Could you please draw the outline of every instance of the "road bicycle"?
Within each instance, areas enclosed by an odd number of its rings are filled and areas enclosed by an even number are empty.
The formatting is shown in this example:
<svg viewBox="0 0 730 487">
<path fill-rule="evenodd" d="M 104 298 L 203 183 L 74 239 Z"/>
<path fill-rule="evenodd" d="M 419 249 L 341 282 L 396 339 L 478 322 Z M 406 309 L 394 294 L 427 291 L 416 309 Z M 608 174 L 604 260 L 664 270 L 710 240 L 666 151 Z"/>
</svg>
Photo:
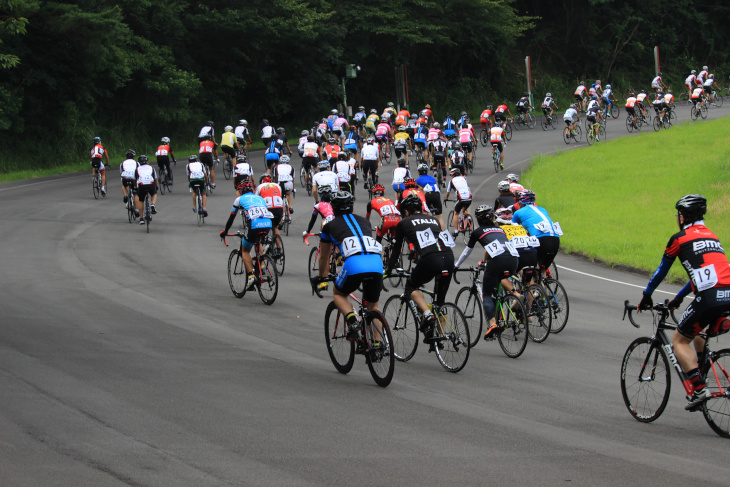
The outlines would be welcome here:
<svg viewBox="0 0 730 487">
<path fill-rule="evenodd" d="M 593 143 L 605 141 L 606 135 L 605 129 L 600 123 L 596 122 L 589 125 L 588 131 L 587 132 L 586 139 L 589 145 L 592 145 Z"/>
<path fill-rule="evenodd" d="M 197 220 L 197 224 L 200 228 L 205 222 L 205 214 L 203 210 L 202 193 L 200 186 L 195 186 L 195 190 L 194 188 L 196 199 L 196 206 L 193 211 L 196 213 Z"/>
<path fill-rule="evenodd" d="M 571 140 L 575 141 L 576 143 L 580 142 L 582 135 L 582 130 L 580 125 L 576 124 L 575 130 L 571 131 L 569 126 L 566 126 L 563 132 L 563 137 L 566 144 L 570 144 Z"/>
<path fill-rule="evenodd" d="M 503 128 L 505 133 L 504 136 L 506 141 L 511 141 L 513 132 L 512 126 L 514 123 L 514 118 L 510 118 L 505 122 L 501 121 L 501 120 L 496 122 L 496 125 Z"/>
<path fill-rule="evenodd" d="M 355 327 L 349 328 L 344 316 L 332 300 L 325 310 L 324 325 L 325 338 L 329 356 L 337 371 L 343 374 L 349 373 L 353 366 L 356 353 L 364 355 L 369 370 L 376 384 L 382 387 L 386 387 L 391 383 L 394 371 L 395 359 L 393 352 L 393 337 L 389 326 L 382 312 L 376 309 L 369 310 L 360 298 L 351 293 L 349 297 L 354 300 L 357 305 L 355 309 L 358 320 Z M 316 277 L 310 280 L 312 287 L 312 293 L 323 299 L 317 288 L 317 284 L 333 279 Z"/>
<path fill-rule="evenodd" d="M 226 180 L 230 180 L 231 176 L 233 172 L 233 167 L 234 167 L 232 159 L 230 155 L 226 154 L 225 160 L 223 166 L 223 174 Z"/>
<path fill-rule="evenodd" d="M 711 93 L 711 99 L 712 101 L 711 106 L 715 106 L 715 107 L 719 108 L 722 106 L 724 99 L 723 100 L 723 95 L 719 92 L 718 92 L 714 90 Z"/>
<path fill-rule="evenodd" d="M 494 150 L 492 153 L 493 165 L 494 165 L 495 173 L 497 173 L 504 169 L 504 167 L 502 163 L 501 162 L 501 152 L 498 147 L 497 144 L 493 144 Z M 506 145 L 506 141 L 504 144 Z"/>
<path fill-rule="evenodd" d="M 658 111 L 654 118 L 653 123 L 653 127 L 654 131 L 658 131 L 662 128 L 667 129 L 672 126 L 672 120 L 671 115 L 673 111 L 669 109 L 665 113 L 663 118 Z M 675 118 L 676 121 L 676 115 Z"/>
<path fill-rule="evenodd" d="M 445 303 L 439 307 L 433 302 L 437 294 L 424 288 L 418 289 L 430 298 L 432 302 L 429 306 L 435 317 L 435 325 L 429 330 L 423 320 L 423 316 L 413 300 L 404 294 L 392 296 L 387 300 L 383 309 L 386 319 L 392 325 L 394 356 L 400 361 L 408 361 L 414 356 L 418 346 L 419 338 L 419 332 L 424 333 L 424 343 L 429 343 L 429 352 L 435 352 L 439 362 L 446 371 L 456 373 L 463 369 L 469 359 L 470 343 L 469 327 L 463 314 L 454 303 Z M 402 269 L 395 269 L 396 273 L 403 278 L 410 278 L 410 273 Z"/>
<path fill-rule="evenodd" d="M 159 172 L 159 185 L 160 193 L 164 195 L 166 191 L 171 193 L 172 189 L 170 175 L 165 165 L 162 165 Z"/>
<path fill-rule="evenodd" d="M 483 128 L 480 133 L 480 135 L 479 139 L 482 146 L 485 147 L 489 144 L 490 140 L 490 132 L 489 128 Z"/>
<path fill-rule="evenodd" d="M 385 163 L 390 164 L 392 161 L 394 150 L 390 141 L 383 142 L 378 140 L 379 150 L 379 155 L 381 163 Z"/>
<path fill-rule="evenodd" d="M 310 280 L 319 276 L 319 264 L 320 248 L 318 244 L 311 249 L 308 260 L 308 276 Z M 343 261 L 338 247 L 333 245 L 331 249 L 329 264 L 328 276 L 333 278 L 337 276 L 337 267 L 342 265 Z M 303 236 L 304 243 L 309 246 L 308 238 L 313 236 L 318 237 L 321 235 L 317 233 L 309 233 Z"/>
<path fill-rule="evenodd" d="M 512 120 L 514 124 L 516 130 L 520 130 L 521 127 L 534 128 L 537 123 L 537 119 L 532 113 L 534 109 L 533 107 L 529 107 L 527 112 Z"/>
<path fill-rule="evenodd" d="M 266 237 L 263 244 L 263 253 L 271 258 L 276 265 L 276 271 L 279 276 L 283 275 L 286 262 L 285 250 L 283 242 L 280 236 L 276 235 L 271 232 Z"/>
<path fill-rule="evenodd" d="M 548 131 L 548 128 L 557 129 L 560 121 L 558 117 L 553 114 L 551 117 L 549 114 L 549 109 L 547 110 L 544 109 L 543 112 L 544 113 L 543 118 L 541 122 L 541 126 L 544 131 Z M 556 111 L 560 109 L 556 107 Z"/>
<path fill-rule="evenodd" d="M 692 393 L 690 382 L 679 364 L 673 349 L 671 338 L 667 336 L 667 330 L 676 329 L 676 325 L 666 322 L 671 312 L 666 302 L 656 304 L 649 310 L 642 312 L 651 314 L 653 325 L 653 336 L 639 337 L 630 344 L 623 357 L 621 367 L 621 390 L 624 402 L 629 412 L 636 420 L 646 423 L 656 420 L 663 413 L 669 398 L 671 386 L 670 362 L 689 397 Z M 705 339 L 705 346 L 699 355 L 700 371 L 712 396 L 700 406 L 704 417 L 712 429 L 720 436 L 730 439 L 730 348 L 714 352 L 709 348 L 707 332 L 698 335 Z M 630 323 L 637 328 L 641 327 L 635 318 L 634 313 L 638 309 L 627 300 L 624 304 L 624 320 L 628 314 Z"/>
<path fill-rule="evenodd" d="M 610 114 L 613 119 L 618 119 L 620 112 L 619 108 L 614 101 L 608 99 L 601 96 L 600 104 L 602 109 L 606 114 Z"/>
<path fill-rule="evenodd" d="M 314 173 L 312 166 L 306 172 L 303 166 L 300 169 L 300 183 L 302 187 L 306 189 L 308 196 L 311 196 L 313 188 L 312 180 Z"/>
<path fill-rule="evenodd" d="M 374 175 L 372 170 L 370 170 L 367 175 L 366 181 L 365 184 L 367 188 L 368 192 L 368 201 L 371 201 L 373 197 L 373 188 L 375 185 Z"/>
<path fill-rule="evenodd" d="M 281 222 L 279 224 L 279 230 L 283 231 L 288 237 L 289 233 L 289 227 L 292 221 L 291 214 L 287 197 L 284 195 L 283 202 L 284 200 L 283 214 Z"/>
<path fill-rule="evenodd" d="M 707 118 L 708 110 L 706 100 L 699 103 L 693 105 L 690 112 L 691 118 L 693 121 L 699 118 L 705 119 Z"/>
<path fill-rule="evenodd" d="M 144 220 L 146 228 L 146 233 L 149 233 L 150 229 L 150 223 L 152 218 L 151 207 L 151 199 L 149 193 L 146 192 L 143 207 L 143 212 L 142 216 Z"/>
<path fill-rule="evenodd" d="M 525 296 L 524 304 L 529 317 L 528 328 L 528 333 L 532 341 L 538 343 L 544 342 L 547 338 L 552 330 L 553 316 L 555 315 L 556 321 L 563 317 L 553 312 L 553 303 L 558 304 L 559 302 L 554 293 L 548 289 L 542 279 L 538 277 L 535 284 L 527 284 L 523 281 L 523 277 L 532 280 L 538 275 L 538 270 L 536 267 L 526 266 L 516 275 L 511 276 L 510 280 L 516 290 Z"/>
<path fill-rule="evenodd" d="M 381 243 L 383 248 L 382 255 L 382 259 L 384 268 L 387 268 L 392 252 L 396 249 L 393 249 L 394 239 L 394 230 L 392 227 L 383 237 Z M 392 287 L 399 287 L 403 278 L 397 274 L 393 274 L 388 277 L 389 282 Z M 403 268 L 403 255 L 401 251 L 395 267 L 399 268 Z"/>
<path fill-rule="evenodd" d="M 241 298 L 250 290 L 256 288 L 261 299 L 267 306 L 273 304 L 278 294 L 278 274 L 275 263 L 270 256 L 262 254 L 260 238 L 253 247 L 251 257 L 255 280 L 253 286 L 247 287 L 247 274 L 243 260 L 243 250 L 241 245 L 230 253 L 228 261 L 228 278 L 230 289 L 237 298 Z M 223 238 L 223 242 L 227 247 L 226 237 L 240 237 L 243 241 L 244 235 L 241 231 L 234 234 L 226 234 Z"/>
<path fill-rule="evenodd" d="M 458 233 L 462 234 L 464 243 L 468 243 L 469 238 L 473 229 L 473 220 L 470 214 L 465 215 L 461 210 L 458 215 Z M 450 210 L 446 219 L 447 231 L 453 234 L 454 229 L 453 220 L 454 210 Z M 458 204 L 457 200 L 444 199 L 444 205 L 451 201 Z"/>
<path fill-rule="evenodd" d="M 206 169 L 206 192 L 208 196 L 212 195 L 213 193 L 214 188 L 213 184 L 211 180 L 211 169 L 206 166 L 208 165 L 205 165 Z M 215 161 L 217 167 L 218 162 L 219 162 L 217 158 Z"/>
<path fill-rule="evenodd" d="M 129 223 L 133 223 L 137 218 L 135 210 L 134 197 L 136 193 L 134 189 L 131 185 L 127 184 L 127 200 L 125 204 L 126 210 L 128 215 L 128 219 Z"/>
<path fill-rule="evenodd" d="M 100 193 L 102 197 L 105 197 L 105 194 L 101 194 L 102 182 L 102 178 L 100 170 L 95 169 L 92 178 L 92 190 L 94 198 L 98 200 Z"/>
</svg>

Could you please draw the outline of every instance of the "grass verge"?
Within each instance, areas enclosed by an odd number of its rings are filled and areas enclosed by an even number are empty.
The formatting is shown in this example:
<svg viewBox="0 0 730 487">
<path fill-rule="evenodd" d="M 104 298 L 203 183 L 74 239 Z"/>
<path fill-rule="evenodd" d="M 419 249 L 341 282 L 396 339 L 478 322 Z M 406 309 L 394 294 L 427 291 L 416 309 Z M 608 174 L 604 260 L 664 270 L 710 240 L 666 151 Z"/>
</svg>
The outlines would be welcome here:
<svg viewBox="0 0 730 487">
<path fill-rule="evenodd" d="M 596 145 L 555 155 L 537 157 L 523 179 L 526 187 L 536 191 L 538 204 L 547 208 L 555 222 L 559 221 L 565 234 L 561 239 L 561 248 L 568 252 L 578 252 L 592 258 L 601 259 L 609 265 L 624 265 L 652 271 L 657 267 L 669 237 L 677 231 L 675 203 L 682 196 L 689 193 L 700 193 L 708 199 L 708 213 L 705 219 L 707 225 L 726 245 L 730 239 L 730 118 L 713 121 L 683 124 L 660 132 L 643 133 L 637 137 L 623 138 Z M 686 280 L 686 275 L 680 264 L 675 264 L 667 278 L 674 280 Z"/>
</svg>

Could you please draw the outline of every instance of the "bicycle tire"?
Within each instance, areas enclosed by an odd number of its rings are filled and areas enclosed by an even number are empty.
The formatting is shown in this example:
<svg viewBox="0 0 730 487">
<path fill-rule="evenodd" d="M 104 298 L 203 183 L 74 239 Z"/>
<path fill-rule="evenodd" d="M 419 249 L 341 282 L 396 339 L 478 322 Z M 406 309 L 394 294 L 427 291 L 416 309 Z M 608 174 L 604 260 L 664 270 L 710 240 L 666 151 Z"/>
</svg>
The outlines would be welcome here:
<svg viewBox="0 0 730 487">
<path fill-rule="evenodd" d="M 471 215 L 465 215 L 463 224 L 464 228 L 462 232 L 462 236 L 464 244 L 468 244 L 470 236 L 473 230 L 473 220 Z"/>
<path fill-rule="evenodd" d="M 390 257 L 392 249 L 392 242 L 389 244 L 384 246 L 382 255 L 384 268 L 387 267 Z M 402 281 L 402 277 L 397 274 L 388 276 L 389 285 L 394 288 L 399 287 Z M 402 268 L 402 255 L 399 255 L 397 261 L 396 268 Z"/>
<path fill-rule="evenodd" d="M 570 128 L 568 127 L 566 127 L 563 132 L 563 138 L 566 145 L 569 145 L 571 140 Z"/>
<path fill-rule="evenodd" d="M 161 171 L 161 173 L 159 181 L 159 190 L 162 196 L 163 194 L 164 196 L 166 188 L 165 185 L 165 179 L 164 172 Z"/>
<path fill-rule="evenodd" d="M 466 364 L 468 360 L 470 352 L 470 341 L 469 329 L 466 319 L 460 309 L 454 303 L 445 303 L 440 307 L 436 313 L 436 327 L 439 328 L 438 333 L 440 336 L 434 347 L 439 363 L 449 372 L 456 373 L 462 370 Z"/>
<path fill-rule="evenodd" d="M 319 276 L 319 248 L 320 247 L 316 246 L 311 249 L 308 260 L 308 277 L 311 279 Z"/>
<path fill-rule="evenodd" d="M 126 205 L 126 207 L 128 215 L 128 219 L 129 223 L 131 223 L 136 219 L 134 213 L 134 209 L 133 198 L 131 188 L 128 191 L 128 199 Z"/>
<path fill-rule="evenodd" d="M 689 94 L 687 93 L 681 93 L 678 98 L 679 98 L 679 103 L 683 106 L 687 106 L 689 103 Z"/>
<path fill-rule="evenodd" d="M 543 283 L 551 302 L 551 312 L 553 313 L 551 327 L 551 333 L 560 333 L 565 327 L 567 323 L 569 315 L 569 302 L 567 294 L 563 285 L 555 279 L 551 278 L 544 278 Z"/>
<path fill-rule="evenodd" d="M 415 354 L 418 347 L 419 337 L 418 323 L 413 315 L 409 305 L 406 301 L 403 301 L 400 295 L 395 295 L 388 298 L 383 309 L 386 321 L 390 324 L 393 339 L 392 343 L 393 352 L 394 356 L 397 360 L 405 362 L 411 359 Z"/>
<path fill-rule="evenodd" d="M 527 117 L 527 124 L 530 129 L 535 128 L 537 124 L 537 122 L 536 118 L 532 113 L 528 112 Z"/>
<path fill-rule="evenodd" d="M 660 116 L 659 118 L 658 116 L 654 118 L 653 124 L 653 128 L 655 132 L 658 132 L 661 128 L 661 123 Z"/>
<path fill-rule="evenodd" d="M 550 121 L 547 116 L 548 115 L 543 115 L 541 122 L 541 127 L 543 131 L 547 131 L 547 130 L 550 126 Z"/>
<path fill-rule="evenodd" d="M 595 136 L 593 135 L 593 131 L 589 129 L 587 132 L 586 140 L 589 146 L 593 144 L 595 141 Z"/>
<path fill-rule="evenodd" d="M 546 291 L 539 285 L 534 284 L 529 286 L 525 292 L 525 296 L 529 296 L 533 299 L 527 299 L 528 306 L 527 311 L 529 320 L 528 325 L 528 333 L 532 341 L 538 343 L 544 342 L 550 334 L 552 320 L 552 316 Z"/>
<path fill-rule="evenodd" d="M 516 117 L 514 123 L 514 129 L 518 131 L 521 130 L 521 126 L 523 125 L 523 122 L 520 117 Z"/>
<path fill-rule="evenodd" d="M 449 233 L 453 233 L 454 228 L 453 223 L 453 219 L 454 211 L 450 210 L 447 215 L 446 223 L 447 231 L 449 231 Z"/>
<path fill-rule="evenodd" d="M 196 197 L 197 205 L 197 212 L 196 210 L 197 218 L 197 223 L 200 228 L 204 222 L 204 220 L 202 212 L 202 196 L 199 189 L 196 189 L 197 199 Z"/>
<path fill-rule="evenodd" d="M 271 305 L 275 302 L 278 292 L 278 273 L 273 259 L 266 255 L 258 256 L 253 259 L 254 271 L 257 276 L 256 286 L 261 300 L 267 305 Z"/>
<path fill-rule="evenodd" d="M 230 288 L 236 298 L 242 298 L 245 294 L 247 290 L 246 286 L 247 276 L 240 249 L 231 250 L 228 261 L 228 279 Z"/>
<path fill-rule="evenodd" d="M 306 172 L 303 166 L 304 165 L 300 166 L 299 177 L 300 181 L 300 185 L 302 188 L 306 188 Z"/>
<path fill-rule="evenodd" d="M 223 169 L 223 173 L 226 180 L 230 180 L 232 173 L 233 168 L 232 166 L 232 162 L 227 160 L 224 163 Z"/>
<path fill-rule="evenodd" d="M 495 172 L 496 173 L 497 173 L 501 170 L 500 155 L 499 150 L 495 148 L 494 152 L 493 153 L 493 161 Z"/>
<path fill-rule="evenodd" d="M 267 253 L 272 259 L 276 265 L 277 272 L 279 276 L 283 275 L 284 273 L 286 261 L 285 252 L 283 241 L 279 235 L 275 235 L 270 245 Z"/>
<path fill-rule="evenodd" d="M 598 135 L 597 140 L 598 142 L 602 142 L 606 140 L 606 132 L 603 126 L 600 126 L 598 129 Z"/>
<path fill-rule="evenodd" d="M 470 286 L 465 286 L 460 289 L 456 296 L 455 302 L 464 315 L 469 331 L 471 341 L 469 347 L 475 347 L 479 341 L 482 334 L 483 324 L 484 320 L 483 315 L 483 306 L 479 293 Z"/>
<path fill-rule="evenodd" d="M 285 200 L 283 211 L 283 216 L 280 225 L 281 225 L 280 230 L 284 232 L 288 236 L 289 234 L 288 229 L 289 231 L 290 216 L 288 202 L 289 201 Z"/>
<path fill-rule="evenodd" d="M 629 412 L 636 420 L 646 423 L 656 420 L 663 412 L 670 396 L 671 382 L 669 363 L 665 353 L 650 337 L 639 337 L 630 344 L 623 357 L 620 376 L 622 397 Z M 652 368 L 650 376 L 645 369 L 648 364 Z"/>
<path fill-rule="evenodd" d="M 617 105 L 613 103 L 611 103 L 610 114 L 613 119 L 617 119 L 619 116 L 619 109 Z"/>
<path fill-rule="evenodd" d="M 634 131 L 634 127 L 633 120 L 631 116 L 628 116 L 626 119 L 626 126 L 628 133 L 632 133 Z"/>
<path fill-rule="evenodd" d="M 578 144 L 581 140 L 582 136 L 582 130 L 580 125 L 577 125 L 576 128 L 576 133 L 573 137 Z"/>
<path fill-rule="evenodd" d="M 364 327 L 367 346 L 365 356 L 367 365 L 376 384 L 382 387 L 387 387 L 392 380 L 394 371 L 395 357 L 392 348 L 393 339 L 391 331 L 385 318 L 379 310 L 372 310 L 367 313 Z M 380 340 L 375 341 L 373 330 L 375 321 L 380 321 L 381 327 L 379 332 L 380 336 Z"/>
<path fill-rule="evenodd" d="M 724 101 L 723 95 L 719 94 L 721 93 L 714 92 L 714 97 L 713 95 L 714 101 L 715 105 L 716 103 L 717 108 L 720 108 L 722 105 Z"/>
<path fill-rule="evenodd" d="M 394 150 L 392 146 L 388 143 L 385 149 L 384 160 L 387 164 L 391 164 Z"/>
<path fill-rule="evenodd" d="M 143 207 L 145 221 L 146 233 L 149 233 L 151 217 L 151 215 L 150 198 L 149 193 L 145 195 L 144 205 L 144 209 Z"/>
<path fill-rule="evenodd" d="M 706 102 L 704 102 L 700 110 L 700 115 L 703 120 L 707 118 L 708 112 L 708 110 Z"/>
<path fill-rule="evenodd" d="M 510 124 L 506 124 L 504 127 L 505 135 L 505 140 L 509 142 L 512 138 L 512 128 Z"/>
<path fill-rule="evenodd" d="M 92 192 L 95 199 L 98 199 L 100 194 L 100 189 L 98 176 L 96 174 L 92 176 Z"/>
<path fill-rule="evenodd" d="M 727 373 L 730 373 L 730 349 L 723 349 L 712 354 L 714 365 L 714 372 L 711 366 L 704 375 L 706 385 L 712 394 L 724 392 L 725 396 L 712 397 L 705 402 L 702 409 L 704 417 L 710 427 L 720 436 L 726 438 L 730 438 L 730 394 L 730 378 Z"/>
<path fill-rule="evenodd" d="M 548 268 L 546 273 L 546 277 L 549 277 L 558 280 L 558 270 L 554 260 L 553 261 Z"/>
<path fill-rule="evenodd" d="M 354 363 L 355 353 L 355 342 L 347 338 L 347 327 L 345 317 L 339 312 L 333 300 L 327 307 L 324 320 L 324 329 L 327 349 L 331 360 L 337 371 L 343 374 L 349 373 Z"/>
<path fill-rule="evenodd" d="M 527 328 L 527 313 L 521 301 L 514 295 L 508 294 L 500 298 L 501 303 L 497 306 L 497 323 L 500 328 L 497 336 L 500 346 L 505 354 L 511 358 L 518 358 L 525 350 L 529 336 Z"/>
<path fill-rule="evenodd" d="M 482 129 L 480 133 L 480 142 L 483 147 L 486 147 L 489 142 L 489 133 L 486 129 Z"/>
<path fill-rule="evenodd" d="M 697 120 L 697 119 L 699 115 L 696 105 L 693 105 L 690 111 L 690 116 L 692 121 Z"/>
</svg>

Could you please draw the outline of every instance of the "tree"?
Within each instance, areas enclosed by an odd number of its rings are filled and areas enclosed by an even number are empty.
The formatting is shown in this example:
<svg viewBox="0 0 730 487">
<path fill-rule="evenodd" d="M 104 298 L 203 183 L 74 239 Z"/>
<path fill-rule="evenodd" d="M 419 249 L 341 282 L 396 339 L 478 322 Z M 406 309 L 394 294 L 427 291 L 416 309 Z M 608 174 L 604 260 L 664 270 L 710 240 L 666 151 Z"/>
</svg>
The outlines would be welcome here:
<svg viewBox="0 0 730 487">
<path fill-rule="evenodd" d="M 26 33 L 26 27 L 28 20 L 23 17 L 16 17 L 14 14 L 18 8 L 20 0 L 0 0 L 0 36 L 5 35 L 21 35 Z M 17 66 L 20 62 L 20 58 L 17 55 L 0 53 L 0 68 L 7 69 Z M 1 36 L 0 38 L 0 44 L 4 43 Z"/>
</svg>

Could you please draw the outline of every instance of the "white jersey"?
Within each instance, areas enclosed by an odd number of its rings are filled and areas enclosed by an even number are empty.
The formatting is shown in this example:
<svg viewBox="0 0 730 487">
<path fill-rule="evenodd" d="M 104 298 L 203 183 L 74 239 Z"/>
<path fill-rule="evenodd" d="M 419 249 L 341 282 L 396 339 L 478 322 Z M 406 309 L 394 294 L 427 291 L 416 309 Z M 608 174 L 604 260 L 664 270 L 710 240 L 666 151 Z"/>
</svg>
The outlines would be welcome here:
<svg viewBox="0 0 730 487">
<path fill-rule="evenodd" d="M 290 164 L 286 163 L 279 163 L 275 168 L 277 178 L 277 182 L 281 183 L 284 182 L 291 182 L 293 179 L 293 168 Z"/>
<path fill-rule="evenodd" d="M 274 128 L 268 125 L 262 128 L 262 138 L 270 138 L 273 136 L 274 132 Z"/>
<path fill-rule="evenodd" d="M 339 191 L 339 179 L 336 173 L 330 170 L 326 170 L 319 172 L 315 173 L 312 180 L 313 181 L 313 185 L 319 187 L 327 185 L 331 187 L 333 192 Z"/>
<path fill-rule="evenodd" d="M 200 162 L 191 162 L 186 167 L 186 172 L 191 180 L 201 180 L 205 178 L 205 169 L 204 165 Z"/>
<path fill-rule="evenodd" d="M 135 172 L 139 164 L 133 159 L 127 159 L 120 164 L 120 174 L 122 178 L 131 179 L 135 178 Z"/>
<path fill-rule="evenodd" d="M 399 184 L 403 184 L 406 178 L 410 177 L 410 173 L 408 168 L 404 167 L 398 167 L 393 170 L 393 181 L 392 181 L 394 185 Z"/>
<path fill-rule="evenodd" d="M 206 126 L 202 127 L 199 133 L 198 138 L 202 138 L 206 136 L 209 136 L 214 137 L 214 129 L 210 126 Z"/>
<path fill-rule="evenodd" d="M 447 189 L 447 193 L 450 193 L 454 189 L 459 200 L 471 200 L 472 197 L 471 192 L 466 179 L 464 176 L 458 176 L 451 179 Z"/>
<path fill-rule="evenodd" d="M 239 141 L 243 142 L 245 138 L 248 138 L 249 134 L 248 128 L 246 126 L 240 125 L 235 128 L 234 134 Z"/>
<path fill-rule="evenodd" d="M 705 70 L 703 70 L 697 75 L 697 79 L 700 84 L 704 84 L 705 79 L 709 73 Z"/>
<path fill-rule="evenodd" d="M 157 176 L 154 168 L 148 165 L 140 165 L 136 170 L 136 177 L 138 185 L 148 185 L 153 184 Z"/>
<path fill-rule="evenodd" d="M 303 136 L 299 138 L 298 146 L 298 150 L 300 153 L 303 152 L 304 146 L 307 142 L 308 136 Z"/>
<path fill-rule="evenodd" d="M 368 144 L 362 147 L 361 155 L 363 160 L 377 160 L 379 157 L 379 150 L 377 145 L 373 144 Z"/>
<path fill-rule="evenodd" d="M 349 182 L 352 174 L 354 174 L 354 170 L 347 161 L 341 160 L 337 160 L 334 165 L 334 171 L 337 175 L 340 182 Z"/>
<path fill-rule="evenodd" d="M 690 74 L 685 80 L 685 84 L 692 85 L 693 85 L 697 77 L 693 74 Z"/>
<path fill-rule="evenodd" d="M 598 100 L 591 100 L 588 105 L 587 108 L 587 110 L 589 110 L 594 107 L 599 108 L 599 104 Z"/>
<path fill-rule="evenodd" d="M 571 120 L 571 121 L 575 120 L 575 117 L 577 117 L 578 113 L 574 108 L 570 108 L 565 112 L 564 116 L 564 120 Z"/>
<path fill-rule="evenodd" d="M 251 165 L 245 162 L 243 163 L 237 163 L 234 167 L 233 171 L 234 175 L 238 176 L 243 175 L 253 177 L 253 171 Z"/>
<path fill-rule="evenodd" d="M 553 102 L 553 98 L 551 97 L 545 97 L 542 103 L 542 107 L 549 107 Z"/>
<path fill-rule="evenodd" d="M 318 158 L 319 154 L 319 145 L 314 142 L 307 142 L 302 146 L 303 152 L 302 157 L 313 157 Z"/>
<path fill-rule="evenodd" d="M 660 82 L 661 82 L 661 78 L 660 76 L 656 76 L 653 80 L 651 84 L 652 87 L 655 88 L 659 88 L 661 87 Z"/>
<path fill-rule="evenodd" d="M 712 79 L 707 79 L 703 84 L 704 87 L 707 88 L 711 88 L 714 83 L 714 80 Z"/>
<path fill-rule="evenodd" d="M 609 99 L 609 97 L 612 93 L 612 89 L 608 88 L 606 88 L 602 93 L 602 95 L 601 96 L 607 100 Z"/>
<path fill-rule="evenodd" d="M 356 169 L 357 161 L 351 155 L 351 158 L 347 161 L 351 169 L 351 170 L 350 174 L 355 175 L 356 173 Z"/>
</svg>

